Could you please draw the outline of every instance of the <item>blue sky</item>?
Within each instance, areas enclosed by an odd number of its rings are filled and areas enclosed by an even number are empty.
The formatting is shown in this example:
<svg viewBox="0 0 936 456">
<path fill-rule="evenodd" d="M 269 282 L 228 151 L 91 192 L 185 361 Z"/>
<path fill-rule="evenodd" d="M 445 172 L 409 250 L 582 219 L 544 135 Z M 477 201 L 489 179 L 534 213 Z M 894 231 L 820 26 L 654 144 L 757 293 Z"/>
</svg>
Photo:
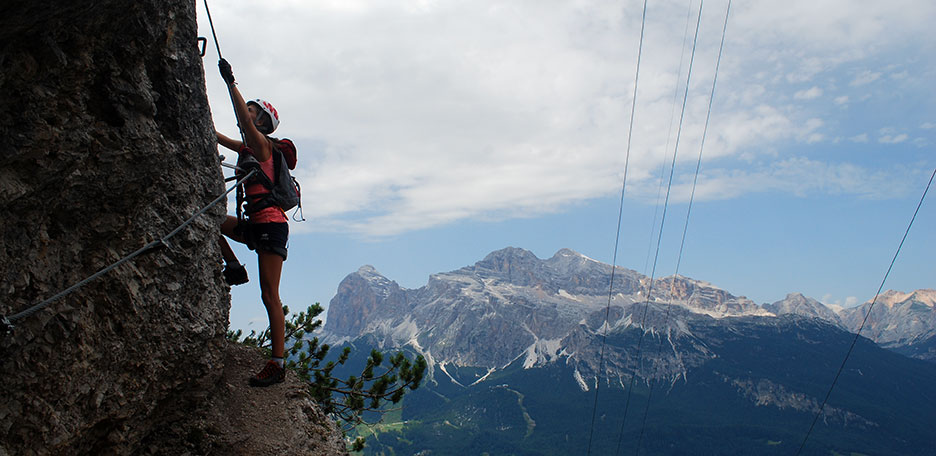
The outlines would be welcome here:
<svg viewBox="0 0 936 456">
<path fill-rule="evenodd" d="M 473 264 L 491 251 L 508 246 L 525 248 L 545 259 L 568 247 L 597 260 L 611 263 L 628 138 L 642 1 L 398 2 L 358 0 L 253 2 L 236 0 L 210 3 L 223 54 L 230 61 L 244 96 L 266 98 L 278 108 L 283 122 L 276 134 L 292 138 L 299 148 L 305 223 L 291 223 L 290 259 L 286 263 L 281 294 L 292 309 L 330 301 L 343 277 L 367 263 L 408 289 L 424 285 L 429 275 Z M 929 1 L 733 1 L 680 273 L 763 303 L 778 301 L 790 292 L 800 292 L 829 304 L 853 305 L 872 299 L 936 163 L 936 62 L 929 56 L 936 55 L 936 4 Z M 662 179 L 673 156 L 699 1 L 649 1 L 628 168 L 618 265 L 649 274 L 655 242 Z M 656 276 L 673 274 L 709 100 L 727 1 L 704 2 Z M 885 288 L 905 291 L 936 287 L 936 204 L 929 195 Z M 227 95 L 216 68 L 217 55 L 211 45 L 205 58 L 209 98 L 217 129 L 231 136 L 238 135 Z M 255 281 L 232 290 L 232 327 L 261 330 L 267 324 Z M 200 35 L 211 37 L 202 3 L 198 3 Z M 256 278 L 254 254 L 242 249 L 238 252 Z"/>
</svg>

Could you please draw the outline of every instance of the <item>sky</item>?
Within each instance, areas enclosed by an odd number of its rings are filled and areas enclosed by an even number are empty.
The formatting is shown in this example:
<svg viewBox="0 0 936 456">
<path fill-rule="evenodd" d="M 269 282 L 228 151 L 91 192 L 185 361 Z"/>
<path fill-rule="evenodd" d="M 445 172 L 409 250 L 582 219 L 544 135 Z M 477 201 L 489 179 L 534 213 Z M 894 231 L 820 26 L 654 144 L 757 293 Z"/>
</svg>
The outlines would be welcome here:
<svg viewBox="0 0 936 456">
<path fill-rule="evenodd" d="M 564 247 L 609 264 L 614 261 L 619 209 L 623 207 L 616 264 L 659 278 L 678 272 L 764 304 L 796 291 L 831 305 L 853 306 L 873 299 L 936 165 L 936 32 L 936 3 L 926 0 L 732 1 L 726 23 L 727 0 L 649 1 L 641 44 L 642 1 L 537 0 L 529 1 L 230 0 L 209 3 L 222 54 L 230 62 L 244 97 L 270 100 L 282 119 L 274 136 L 291 138 L 298 147 L 304 223 L 290 222 L 289 254 L 280 290 L 283 300 L 294 312 L 318 301 L 327 307 L 343 277 L 368 264 L 404 288 L 421 288 L 432 274 L 472 265 L 493 251 L 509 246 L 524 248 L 545 259 Z M 927 196 L 884 288 L 904 291 L 936 287 L 936 195 Z M 198 2 L 199 35 L 210 38 L 205 63 L 208 96 L 216 128 L 230 137 L 238 134 L 203 4 Z M 259 298 L 255 254 L 235 247 L 253 280 L 232 290 L 231 328 L 262 330 L 268 322 Z M 690 213 L 689 204 L 697 165 L 699 170 Z"/>
</svg>

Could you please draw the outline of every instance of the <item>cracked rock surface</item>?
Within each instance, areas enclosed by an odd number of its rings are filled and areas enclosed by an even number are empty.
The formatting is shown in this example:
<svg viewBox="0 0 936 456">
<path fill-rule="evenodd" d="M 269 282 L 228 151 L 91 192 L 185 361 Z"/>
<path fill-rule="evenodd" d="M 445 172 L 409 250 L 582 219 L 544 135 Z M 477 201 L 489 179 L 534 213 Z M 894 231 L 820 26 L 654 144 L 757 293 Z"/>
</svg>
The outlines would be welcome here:
<svg viewBox="0 0 936 456">
<path fill-rule="evenodd" d="M 50 297 L 169 232 L 224 191 L 204 82 L 204 71 L 197 47 L 194 1 L 76 2 L 40 0 L 5 5 L 0 21 L 0 267 L 0 315 L 12 316 Z M 181 454 L 201 451 L 190 442 L 168 439 L 162 444 L 153 437 L 166 434 L 167 426 L 197 430 L 199 415 L 212 416 L 205 407 L 223 385 L 230 294 L 221 278 L 217 235 L 226 208 L 219 204 L 171 239 L 169 246 L 145 253 L 32 315 L 15 321 L 15 331 L 0 337 L 0 454 Z M 292 413 L 315 410 L 304 401 L 293 398 L 285 406 Z M 224 421 L 215 424 L 220 433 L 238 432 Z"/>
</svg>

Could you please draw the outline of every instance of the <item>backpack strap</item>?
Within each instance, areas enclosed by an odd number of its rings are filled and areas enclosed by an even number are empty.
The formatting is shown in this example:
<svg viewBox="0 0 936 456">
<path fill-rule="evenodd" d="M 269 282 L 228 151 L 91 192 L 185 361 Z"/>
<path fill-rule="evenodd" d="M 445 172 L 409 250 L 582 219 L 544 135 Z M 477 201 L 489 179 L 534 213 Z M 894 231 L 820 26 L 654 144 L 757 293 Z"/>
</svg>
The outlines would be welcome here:
<svg viewBox="0 0 936 456">
<path fill-rule="evenodd" d="M 273 190 L 275 186 L 283 164 L 283 159 L 282 155 L 277 148 L 273 148 L 271 158 L 273 161 L 273 179 L 271 180 L 262 170 L 260 164 L 252 154 L 245 154 L 244 162 L 248 170 L 254 167 L 259 171 L 255 175 L 261 176 L 255 180 L 251 178 L 251 182 L 258 182 L 264 186 L 269 192 L 264 194 L 256 195 L 245 195 L 246 199 L 245 215 L 249 216 L 264 209 L 276 205 Z"/>
<path fill-rule="evenodd" d="M 257 171 L 252 178 L 248 180 L 245 184 L 249 184 L 260 183 L 266 189 L 271 189 L 276 184 L 263 171 L 259 161 L 255 157 L 249 147 L 245 146 L 240 149 L 237 166 L 244 173 L 248 172 L 253 169 L 256 169 Z M 273 157 L 275 161 L 275 152 Z M 274 180 L 276 175 L 274 174 Z"/>
<path fill-rule="evenodd" d="M 242 203 L 245 203 L 245 215 L 249 216 L 257 212 L 272 206 L 278 206 L 281 210 L 298 206 L 297 212 L 301 212 L 301 202 L 299 184 L 283 166 L 293 170 L 296 164 L 296 147 L 290 139 L 279 139 L 268 137 L 272 144 L 273 175 L 272 179 L 263 172 L 259 162 L 245 145 L 239 153 L 238 167 L 242 170 L 256 169 L 258 173 L 246 183 L 253 184 L 259 183 L 270 192 L 257 195 L 245 195 L 242 190 L 243 184 L 238 190 L 238 210 L 240 210 Z M 282 186 L 290 186 L 289 190 L 284 190 Z M 280 182 L 284 179 L 288 179 L 284 182 Z"/>
</svg>

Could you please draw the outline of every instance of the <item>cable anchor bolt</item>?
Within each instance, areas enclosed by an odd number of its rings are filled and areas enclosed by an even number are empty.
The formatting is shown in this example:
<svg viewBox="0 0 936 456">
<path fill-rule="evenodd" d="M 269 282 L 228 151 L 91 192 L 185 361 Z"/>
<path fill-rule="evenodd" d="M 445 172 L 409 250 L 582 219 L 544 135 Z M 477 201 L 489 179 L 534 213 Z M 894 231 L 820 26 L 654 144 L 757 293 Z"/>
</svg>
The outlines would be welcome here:
<svg viewBox="0 0 936 456">
<path fill-rule="evenodd" d="M 7 316 L 0 316 L 0 335 L 4 335 L 12 332 L 15 327 L 12 323 Z"/>
</svg>

